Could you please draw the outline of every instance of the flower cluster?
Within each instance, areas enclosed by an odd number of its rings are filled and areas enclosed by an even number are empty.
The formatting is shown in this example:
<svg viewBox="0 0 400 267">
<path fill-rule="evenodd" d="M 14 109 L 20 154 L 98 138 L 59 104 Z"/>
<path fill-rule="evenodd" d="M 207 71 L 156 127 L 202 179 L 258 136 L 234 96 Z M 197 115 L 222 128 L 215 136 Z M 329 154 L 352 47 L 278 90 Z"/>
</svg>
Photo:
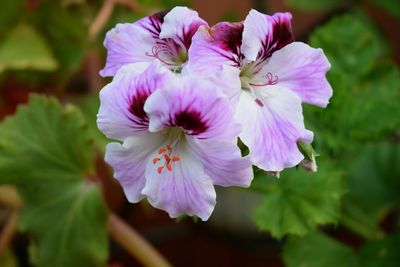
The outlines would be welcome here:
<svg viewBox="0 0 400 267">
<path fill-rule="evenodd" d="M 221 22 L 212 27 L 199 17 L 198 13 L 185 7 L 176 7 L 169 11 L 152 15 L 133 23 L 119 24 L 107 33 L 104 44 L 108 51 L 105 68 L 99 73 L 103 76 L 113 76 L 113 81 L 100 91 L 101 104 L 98 116 L 98 126 L 106 136 L 119 141 L 107 144 L 105 160 L 115 169 L 114 177 L 120 182 L 129 201 L 135 203 L 146 197 L 153 206 L 165 210 L 174 218 L 184 214 L 195 215 L 204 220 L 208 219 L 216 203 L 215 185 L 248 187 L 253 177 L 252 164 L 268 172 L 276 172 L 298 165 L 304 158 L 297 145 L 298 141 L 310 143 L 314 134 L 305 128 L 301 103 L 307 103 L 325 107 L 333 92 L 325 77 L 330 65 L 321 49 L 314 49 L 301 42 L 294 42 L 289 13 L 279 13 L 269 16 L 252 10 L 243 22 L 233 23 Z M 249 155 L 243 157 L 237 145 L 238 137 L 249 149 Z"/>
</svg>

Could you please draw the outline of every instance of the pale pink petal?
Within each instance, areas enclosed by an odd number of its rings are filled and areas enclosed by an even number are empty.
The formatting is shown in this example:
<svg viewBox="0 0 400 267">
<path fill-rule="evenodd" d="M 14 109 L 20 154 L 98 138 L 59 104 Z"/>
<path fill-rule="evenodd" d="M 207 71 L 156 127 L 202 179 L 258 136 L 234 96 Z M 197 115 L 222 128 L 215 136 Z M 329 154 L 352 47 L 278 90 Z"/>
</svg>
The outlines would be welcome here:
<svg viewBox="0 0 400 267">
<path fill-rule="evenodd" d="M 280 49 L 290 43 L 294 40 L 291 27 L 291 13 L 276 13 L 272 16 L 263 14 L 253 9 L 249 13 L 244 22 L 243 39 L 241 47 L 242 52 L 247 60 L 253 61 L 266 59 L 275 51 Z"/>
<path fill-rule="evenodd" d="M 187 68 L 191 69 L 194 72 L 204 74 L 212 73 L 219 69 L 224 65 L 228 65 L 239 68 L 241 65 L 242 55 L 240 50 L 240 46 L 242 41 L 243 23 L 233 23 L 221 22 L 210 28 L 202 26 L 199 29 L 192 39 L 192 44 L 189 50 L 189 59 L 187 63 Z"/>
<path fill-rule="evenodd" d="M 323 107 L 326 107 L 332 94 L 332 89 L 326 78 L 326 73 L 330 68 L 330 64 L 324 54 L 322 49 L 315 49 L 304 43 L 298 42 L 294 42 L 273 53 L 267 64 L 260 70 L 259 75 L 270 75 L 276 78 L 277 85 L 288 88 L 300 96 L 303 102 Z"/>
<path fill-rule="evenodd" d="M 234 112 L 230 102 L 223 93 L 215 89 L 216 85 L 200 77 L 194 76 L 183 76 L 168 83 L 168 89 L 155 91 L 148 99 L 144 108 L 149 117 L 149 131 L 154 132 L 161 131 L 166 128 L 171 127 L 177 127 L 183 129 L 186 135 L 194 136 L 199 139 L 212 139 L 235 140 L 240 130 L 240 126 L 234 122 Z"/>
<path fill-rule="evenodd" d="M 149 57 L 155 44 L 155 40 L 150 32 L 136 23 L 125 23 L 123 24 L 117 24 L 117 26 L 108 32 L 104 41 L 104 45 L 107 49 L 107 53 L 106 66 L 99 72 L 103 77 L 110 76 L 114 76 L 121 67 L 127 64 L 141 62 L 151 62 L 155 58 Z M 146 21 L 149 18 L 145 18 Z"/>
<path fill-rule="evenodd" d="M 192 150 L 200 159 L 204 167 L 206 174 L 210 176 L 214 184 L 222 186 L 233 186 L 248 187 L 250 184 L 253 177 L 252 163 L 249 157 L 242 157 L 241 152 L 236 143 L 221 141 L 212 141 L 192 139 L 188 138 L 188 142 Z"/>
<path fill-rule="evenodd" d="M 214 208 L 216 201 L 216 195 L 212 181 L 209 176 L 205 173 L 201 164 L 193 153 L 182 143 L 177 145 L 174 150 L 176 154 L 180 156 L 180 160 L 172 164 L 171 171 L 164 167 L 160 173 L 159 166 L 150 161 L 148 162 L 145 173 L 146 179 L 146 184 L 141 193 L 147 196 L 150 204 L 157 208 L 167 211 L 172 218 L 176 218 L 181 215 L 186 214 L 199 217 L 204 221 L 208 219 Z M 159 153 L 155 153 L 152 157 L 157 157 Z"/>
<path fill-rule="evenodd" d="M 165 68 L 158 62 L 154 61 L 149 67 L 147 63 L 141 63 L 131 64 L 123 67 L 114 78 L 112 82 L 103 88 L 100 93 L 100 100 L 101 102 L 99 112 L 97 116 L 97 123 L 99 128 L 107 137 L 123 141 L 127 138 L 135 134 L 148 131 L 148 118 L 143 109 L 144 104 L 150 94 L 154 91 L 162 87 L 170 81 L 172 74 L 169 70 Z"/>
<path fill-rule="evenodd" d="M 206 22 L 200 18 L 197 12 L 186 7 L 175 7 L 165 15 L 161 28 L 160 37 L 161 39 L 170 38 L 174 40 L 174 42 L 187 51 L 191 45 L 191 41 L 193 36 L 196 32 L 198 28 L 202 25 L 209 26 Z"/>
<path fill-rule="evenodd" d="M 311 142 L 313 136 L 311 132 L 305 129 L 302 112 L 301 99 L 294 93 L 284 87 L 276 86 L 267 86 L 255 89 L 255 93 L 258 98 L 257 103 L 253 95 L 248 92 L 242 93 L 236 112 L 236 118 L 242 125 L 242 131 L 240 137 L 244 144 L 249 147 L 251 159 L 255 165 L 267 171 L 279 171 L 296 165 L 304 158 L 297 146 L 297 141 Z"/>
<path fill-rule="evenodd" d="M 135 203 L 141 200 L 144 196 L 141 192 L 145 185 L 145 169 L 150 156 L 164 141 L 159 135 L 148 133 L 147 134 L 137 135 L 127 139 L 123 144 L 117 143 L 109 143 L 106 148 L 105 159 L 106 162 L 114 168 L 114 176 L 120 183 L 129 202 Z"/>
</svg>

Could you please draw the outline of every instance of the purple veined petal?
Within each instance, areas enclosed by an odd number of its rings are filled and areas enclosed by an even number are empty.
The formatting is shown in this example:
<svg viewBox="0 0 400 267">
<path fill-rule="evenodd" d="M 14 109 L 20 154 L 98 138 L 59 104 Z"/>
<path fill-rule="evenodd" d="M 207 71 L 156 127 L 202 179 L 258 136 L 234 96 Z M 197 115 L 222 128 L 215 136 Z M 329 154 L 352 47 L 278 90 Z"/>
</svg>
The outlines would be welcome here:
<svg viewBox="0 0 400 267">
<path fill-rule="evenodd" d="M 107 32 L 106 37 L 104 41 L 104 45 L 107 49 L 107 58 L 105 67 L 100 71 L 100 75 L 104 77 L 110 76 L 114 76 L 121 67 L 128 64 L 140 62 L 150 62 L 155 59 L 148 56 L 151 52 L 156 43 L 154 38 L 150 32 L 142 27 L 137 23 L 125 23 L 123 24 L 117 24 L 116 27 Z M 148 20 L 147 18 L 142 20 Z"/>
<path fill-rule="evenodd" d="M 280 49 L 294 41 L 294 38 L 291 27 L 291 19 L 292 17 L 290 13 L 276 13 L 272 16 L 263 14 L 253 9 L 249 13 L 244 22 L 243 39 L 241 49 L 246 59 L 250 61 L 265 60 L 275 51 Z"/>
<path fill-rule="evenodd" d="M 123 67 L 114 78 L 112 82 L 104 87 L 100 93 L 100 105 L 99 112 L 97 116 L 97 121 L 98 127 L 107 137 L 122 141 L 135 134 L 148 132 L 148 119 L 147 114 L 143 111 L 144 104 L 150 94 L 154 91 L 165 86 L 173 77 L 172 73 L 155 60 L 152 64 L 144 63 L 137 63 L 128 65 Z"/>
<path fill-rule="evenodd" d="M 172 219 L 181 215 L 186 214 L 199 217 L 204 221 L 208 219 L 214 208 L 216 201 L 216 193 L 212 181 L 209 176 L 205 173 L 201 164 L 196 157 L 191 151 L 187 149 L 184 143 L 179 143 L 175 148 L 174 153 L 179 156 L 179 160 L 171 164 L 168 170 L 166 166 L 160 166 L 156 164 L 151 160 L 147 163 L 145 174 L 146 182 L 142 194 L 147 196 L 150 204 L 157 208 L 167 211 Z M 158 153 L 154 153 L 152 158 L 158 158 Z M 171 157 L 177 157 L 172 154 Z"/>
<path fill-rule="evenodd" d="M 276 83 L 280 86 L 288 88 L 300 96 L 303 102 L 323 107 L 326 107 L 332 94 L 332 89 L 325 76 L 330 67 L 330 63 L 325 56 L 322 49 L 315 49 L 304 43 L 298 42 L 294 42 L 273 53 L 267 64 L 258 72 L 263 75 L 268 75 L 276 77 Z"/>
<path fill-rule="evenodd" d="M 254 96 L 249 92 L 243 92 L 236 110 L 236 118 L 242 125 L 242 131 L 239 136 L 244 143 L 249 147 L 251 159 L 255 165 L 267 171 L 279 171 L 296 165 L 304 158 L 297 146 L 297 141 L 311 142 L 313 138 L 313 133 L 305 129 L 302 112 L 301 99 L 294 93 L 288 89 L 274 85 L 257 88 L 253 91 L 258 98 L 256 103 Z"/>
<path fill-rule="evenodd" d="M 252 163 L 249 157 L 242 157 L 240 150 L 235 142 L 217 141 L 199 140 L 192 138 L 188 138 L 187 141 L 192 150 L 199 158 L 207 175 L 209 175 L 215 185 L 226 186 L 224 187 L 231 186 L 248 187 L 253 179 Z"/>
<path fill-rule="evenodd" d="M 141 192 L 145 185 L 145 169 L 151 153 L 163 144 L 164 140 L 157 134 L 146 133 L 148 134 L 144 134 L 135 136 L 129 138 L 122 144 L 114 142 L 107 144 L 105 156 L 105 160 L 114 170 L 114 176 L 120 183 L 129 202 L 135 203 L 141 200 L 144 196 Z"/>
<path fill-rule="evenodd" d="M 208 27 L 208 24 L 204 20 L 200 18 L 197 12 L 186 7 L 175 7 L 169 12 L 165 15 L 163 23 L 161 26 L 160 39 L 170 38 L 174 40 L 174 42 L 187 51 L 190 47 L 192 40 L 193 35 L 197 32 L 198 28 L 202 25 Z"/>
<path fill-rule="evenodd" d="M 236 140 L 240 129 L 240 125 L 234 122 L 234 112 L 230 102 L 223 93 L 215 89 L 215 84 L 196 76 L 181 76 L 168 84 L 168 89 L 155 91 L 146 101 L 144 109 L 147 113 L 149 117 L 149 132 L 157 132 L 169 127 L 177 127 L 183 129 L 186 135 L 194 136 L 199 139 L 213 139 Z"/>
<path fill-rule="evenodd" d="M 210 28 L 207 28 L 203 26 L 199 27 L 199 29 L 192 39 L 192 44 L 189 50 L 189 59 L 187 63 L 187 67 L 194 72 L 201 74 L 207 74 L 212 73 L 216 70 L 220 69 L 223 65 L 228 65 L 239 68 L 243 57 L 241 53 L 240 48 L 242 41 L 243 23 L 235 23 L 221 22 Z"/>
</svg>

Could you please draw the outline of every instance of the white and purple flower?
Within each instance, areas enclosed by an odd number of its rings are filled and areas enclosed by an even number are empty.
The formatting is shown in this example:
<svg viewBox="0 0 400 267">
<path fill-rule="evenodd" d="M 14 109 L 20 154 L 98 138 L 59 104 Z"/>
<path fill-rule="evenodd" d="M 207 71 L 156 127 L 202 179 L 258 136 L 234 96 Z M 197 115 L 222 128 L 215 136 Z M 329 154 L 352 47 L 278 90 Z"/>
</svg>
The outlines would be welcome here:
<svg viewBox="0 0 400 267">
<path fill-rule="evenodd" d="M 301 42 L 294 42 L 291 26 L 291 15 L 287 13 L 278 13 L 270 17 L 252 9 L 244 22 L 238 23 L 221 22 L 210 28 L 201 26 L 192 39 L 192 44 L 189 50 L 189 60 L 187 64 L 187 72 L 208 75 L 223 68 L 232 67 L 239 69 L 240 85 L 233 84 L 230 95 L 230 99 L 239 99 L 232 104 L 236 107 L 235 117 L 242 126 L 240 138 L 249 148 L 251 157 L 254 164 L 267 171 L 280 171 L 285 168 L 297 165 L 304 158 L 297 146 L 297 141 L 312 142 L 313 134 L 309 130 L 305 129 L 301 106 L 302 102 L 325 107 L 332 94 L 332 90 L 325 77 L 330 65 L 321 49 L 315 49 Z M 237 98 L 231 95 L 237 93 Z M 237 91 L 238 85 L 242 89 Z"/>
<path fill-rule="evenodd" d="M 195 215 L 206 221 L 215 207 L 216 198 L 214 185 L 248 187 L 253 177 L 251 162 L 248 157 L 242 157 L 240 150 L 237 146 L 237 137 L 240 131 L 240 126 L 234 122 L 234 112 L 229 100 L 217 89 L 215 84 L 192 75 L 186 77 L 174 74 L 159 62 L 155 61 L 147 67 L 146 62 L 127 65 L 121 68 L 111 83 L 100 92 L 101 104 L 98 116 L 98 127 L 110 138 L 123 141 L 123 143 L 112 142 L 106 147 L 106 160 L 115 170 L 114 176 L 121 184 L 129 201 L 135 203 L 146 197 L 153 206 L 165 210 L 174 218 L 182 214 Z"/>
<path fill-rule="evenodd" d="M 107 59 L 106 66 L 99 72 L 103 77 L 108 76 L 114 76 L 121 67 L 127 64 L 142 62 L 149 63 L 156 59 L 172 70 L 179 71 L 187 60 L 192 37 L 201 25 L 207 26 L 207 23 L 198 16 L 198 13 L 185 7 L 176 7 L 169 11 L 157 13 L 139 20 L 133 23 L 127 23 L 119 24 L 107 33 L 104 41 L 104 45 L 107 49 Z"/>
</svg>

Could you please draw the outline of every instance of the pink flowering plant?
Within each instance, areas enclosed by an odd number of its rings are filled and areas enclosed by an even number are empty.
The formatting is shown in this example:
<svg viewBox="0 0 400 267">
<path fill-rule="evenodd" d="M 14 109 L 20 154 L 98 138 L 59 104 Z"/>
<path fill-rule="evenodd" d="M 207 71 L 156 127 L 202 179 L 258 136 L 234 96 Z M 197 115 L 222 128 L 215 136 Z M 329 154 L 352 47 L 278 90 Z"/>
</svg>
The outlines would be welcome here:
<svg viewBox="0 0 400 267">
<path fill-rule="evenodd" d="M 3 2 L 0 17 L 0 266 L 76 267 L 101 266 L 172 266 L 202 266 L 259 265 L 297 267 L 345 266 L 364 267 L 399 266 L 400 126 L 400 75 L 396 45 L 396 16 L 400 17 L 400 5 L 391 0 L 337 1 L 288 0 L 283 3 L 291 12 L 275 12 L 273 1 L 266 9 L 262 5 L 266 1 L 233 1 L 224 10 L 252 2 L 255 9 L 247 8 L 240 14 L 225 14 L 222 22 L 212 24 L 199 16 L 211 18 L 223 2 L 207 6 L 210 1 L 157 0 L 51 1 L 16 0 Z M 325 10 L 313 18 L 298 9 Z M 193 4 L 201 13 L 183 5 Z"/>
<path fill-rule="evenodd" d="M 312 143 L 313 133 L 305 128 L 301 103 L 306 103 L 326 107 L 332 94 L 332 90 L 325 77 L 330 65 L 322 50 L 294 40 L 289 13 L 278 13 L 271 16 L 252 10 L 243 22 L 231 23 L 223 22 L 211 27 L 192 10 L 185 7 L 176 7 L 169 11 L 155 14 L 130 24 L 119 24 L 107 33 L 104 44 L 107 49 L 107 59 L 105 67 L 100 73 L 104 76 L 114 76 L 113 81 L 100 91 L 101 104 L 97 121 L 99 129 L 108 137 L 120 141 L 107 144 L 105 160 L 114 168 L 114 177 L 120 182 L 129 201 L 135 203 L 145 198 L 155 207 L 165 210 L 173 218 L 186 214 L 207 220 L 213 211 L 216 201 L 214 185 L 248 187 L 253 179 L 252 164 L 262 170 L 275 174 L 285 169 L 299 165 L 305 159 L 298 143 Z M 249 150 L 249 154 L 243 157 L 237 144 L 239 139 Z"/>
</svg>

